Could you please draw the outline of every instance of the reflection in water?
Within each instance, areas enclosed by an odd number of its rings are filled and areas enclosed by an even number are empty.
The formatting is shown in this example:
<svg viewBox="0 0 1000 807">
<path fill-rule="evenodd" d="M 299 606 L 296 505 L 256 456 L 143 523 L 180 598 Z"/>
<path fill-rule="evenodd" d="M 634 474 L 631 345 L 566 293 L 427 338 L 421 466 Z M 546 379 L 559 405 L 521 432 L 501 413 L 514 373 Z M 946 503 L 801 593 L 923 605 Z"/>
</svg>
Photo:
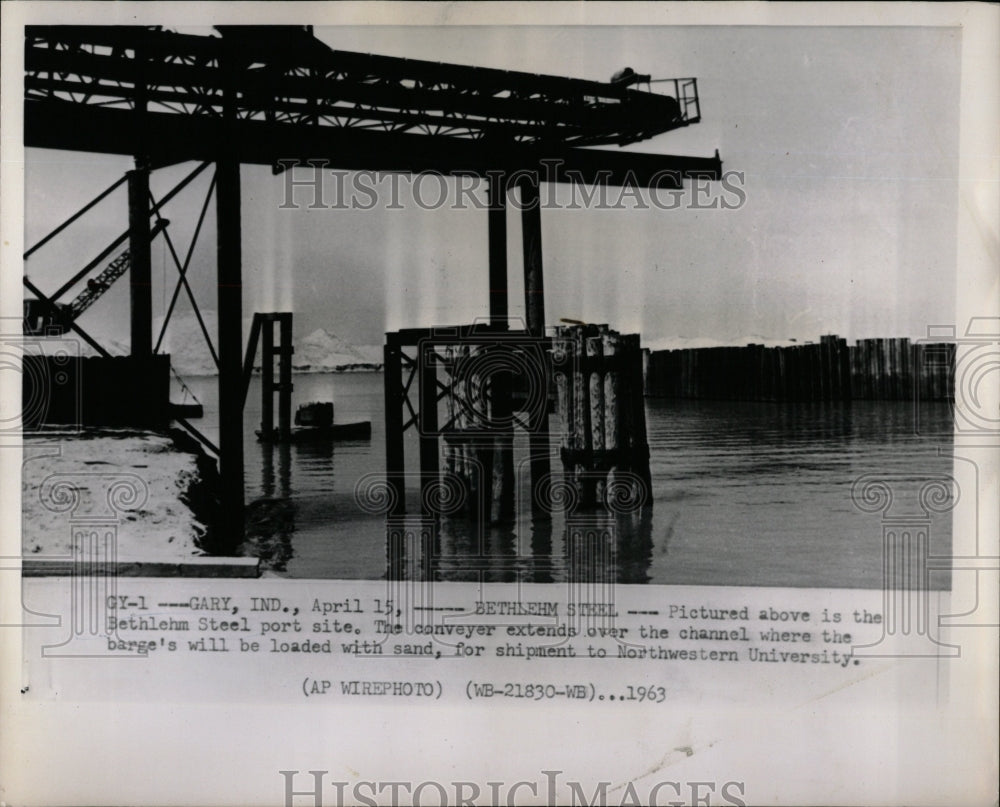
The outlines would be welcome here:
<svg viewBox="0 0 1000 807">
<path fill-rule="evenodd" d="M 291 447 L 288 443 L 268 443 L 261 445 L 261 477 L 260 496 L 249 500 L 246 507 L 244 554 L 258 556 L 264 569 L 281 572 L 286 570 L 288 562 L 293 555 L 292 534 L 295 529 L 295 506 L 292 498 Z"/>
<path fill-rule="evenodd" d="M 273 443 L 261 444 L 261 495 L 265 498 L 272 498 L 276 497 L 287 498 L 291 497 L 291 461 L 290 454 L 291 448 L 289 444 Z M 278 458 L 277 474 L 275 466 L 275 457 L 276 453 Z"/>
<path fill-rule="evenodd" d="M 554 577 L 549 560 L 552 556 L 553 548 L 552 540 L 553 534 L 551 517 L 542 516 L 531 520 L 530 533 L 530 555 L 533 561 L 527 582 L 540 583 L 549 583 L 554 582 Z"/>
<path fill-rule="evenodd" d="M 407 579 L 416 570 L 437 580 L 456 582 L 517 582 L 548 583 L 568 580 L 601 583 L 648 583 L 652 557 L 653 507 L 644 505 L 633 512 L 609 513 L 603 510 L 530 518 L 527 523 L 530 540 L 527 552 L 519 551 L 518 531 L 511 525 L 491 525 L 485 528 L 468 519 L 441 518 L 435 519 L 413 518 L 388 521 L 386 537 L 387 575 L 392 579 Z M 553 548 L 553 532 L 558 527 L 559 542 Z"/>
<path fill-rule="evenodd" d="M 622 514 L 618 516 L 618 549 L 617 582 L 638 584 L 650 582 L 649 572 L 652 560 L 652 539 L 653 507 L 647 506 L 632 514 Z"/>
<path fill-rule="evenodd" d="M 850 498 L 854 480 L 870 475 L 898 478 L 895 506 L 921 516 L 918 492 L 925 482 L 952 473 L 951 409 L 948 405 L 858 401 L 851 403 L 755 403 L 646 399 L 653 486 L 653 507 L 613 519 L 614 543 L 607 562 L 617 582 L 880 588 L 883 544 L 881 515 L 861 511 Z M 384 474 L 383 395 L 381 373 L 335 376 L 297 376 L 295 393 L 304 400 L 332 399 L 344 421 L 372 420 L 374 431 L 370 442 L 263 447 L 252 435 L 259 395 L 248 394 L 246 458 L 247 501 L 291 499 L 278 535 L 288 544 L 283 572 L 292 577 L 379 579 L 387 575 L 386 517 L 359 509 L 353 485 L 367 474 Z M 443 517 L 412 554 L 420 561 L 407 567 L 440 580 L 518 580 L 528 582 L 566 582 L 573 562 L 566 515 L 558 511 L 543 519 L 524 511 L 511 526 L 484 529 L 467 520 Z M 929 515 L 930 551 L 936 555 L 951 552 L 950 513 Z M 205 430 L 210 438 L 215 435 L 214 378 L 193 389 L 206 406 Z M 408 513 L 419 513 L 418 485 L 410 483 Z M 411 430 L 405 452 L 416 461 L 417 441 Z M 948 588 L 947 575 L 934 575 L 931 585 Z M 610 518 L 605 513 L 580 514 L 581 518 Z"/>
</svg>

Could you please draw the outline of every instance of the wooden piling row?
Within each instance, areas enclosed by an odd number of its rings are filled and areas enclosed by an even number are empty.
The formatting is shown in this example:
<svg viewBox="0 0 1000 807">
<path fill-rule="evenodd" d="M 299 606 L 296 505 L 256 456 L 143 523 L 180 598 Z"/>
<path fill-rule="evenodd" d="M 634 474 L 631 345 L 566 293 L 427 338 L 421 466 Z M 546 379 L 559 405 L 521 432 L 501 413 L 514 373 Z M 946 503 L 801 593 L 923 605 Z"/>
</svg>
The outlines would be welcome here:
<svg viewBox="0 0 1000 807">
<path fill-rule="evenodd" d="M 821 337 L 820 343 L 768 348 L 761 345 L 656 351 L 646 357 L 645 391 L 647 395 L 663 397 L 766 401 L 911 400 L 916 396 L 921 400 L 953 400 L 954 343 L 911 343 L 909 339 L 864 339 L 851 346 L 835 335 Z"/>
<path fill-rule="evenodd" d="M 621 335 L 603 326 L 566 328 L 554 338 L 492 325 L 430 330 L 411 329 L 385 335 L 386 463 L 392 518 L 405 514 L 405 465 L 403 433 L 410 427 L 419 427 L 421 508 L 423 517 L 459 514 L 455 496 L 460 494 L 467 504 L 466 515 L 483 523 L 507 523 L 515 518 L 514 427 L 526 430 L 529 453 L 525 464 L 530 476 L 532 512 L 544 513 L 575 500 L 588 507 L 606 503 L 620 511 L 649 502 L 650 476 L 643 390 L 644 358 L 637 335 Z M 563 427 L 559 436 L 562 463 L 580 496 L 561 497 L 551 493 L 548 428 L 550 392 L 554 388 Z M 403 349 L 417 347 L 424 352 L 414 360 Z"/>
<path fill-rule="evenodd" d="M 605 324 L 561 328 L 556 338 L 566 351 L 567 357 L 555 367 L 554 373 L 561 427 L 560 448 L 564 471 L 577 489 L 581 506 L 588 508 L 603 504 L 611 494 L 610 486 L 627 478 L 635 484 L 649 487 L 649 453 L 646 434 L 643 394 L 643 374 L 644 358 L 637 335 L 622 335 L 609 329 Z M 642 491 L 635 491 L 636 501 L 641 499 Z"/>
</svg>

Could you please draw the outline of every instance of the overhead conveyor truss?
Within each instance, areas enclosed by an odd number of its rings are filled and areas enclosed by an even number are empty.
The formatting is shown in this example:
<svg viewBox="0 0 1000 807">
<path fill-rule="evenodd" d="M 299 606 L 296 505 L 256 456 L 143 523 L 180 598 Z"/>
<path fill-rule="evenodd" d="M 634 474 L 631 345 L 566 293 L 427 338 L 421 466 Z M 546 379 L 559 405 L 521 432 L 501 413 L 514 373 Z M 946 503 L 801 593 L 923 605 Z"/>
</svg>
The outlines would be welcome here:
<svg viewBox="0 0 1000 807">
<path fill-rule="evenodd" d="M 341 169 L 410 173 L 475 174 L 489 180 L 488 298 L 491 326 L 501 327 L 507 316 L 506 198 L 515 186 L 522 199 L 536 202 L 522 211 L 527 331 L 537 338 L 545 332 L 539 181 L 679 189 L 687 179 L 720 179 L 720 156 L 698 157 L 617 149 L 693 124 L 702 119 L 697 83 L 693 78 L 651 79 L 627 68 L 605 82 L 334 50 L 313 35 L 311 26 L 217 26 L 215 35 L 195 35 L 141 26 L 28 26 L 25 31 L 24 145 L 34 147 L 131 156 L 137 167 L 130 175 L 129 231 L 131 344 L 134 355 L 152 355 L 153 346 L 149 270 L 149 170 L 192 160 L 215 165 L 214 193 L 217 249 L 216 300 L 218 332 L 213 351 L 219 370 L 219 469 L 225 543 L 232 548 L 242 540 L 243 486 L 243 399 L 241 165 L 256 164 L 276 168 L 307 161 Z M 50 311 L 55 304 L 25 276 L 24 284 Z M 105 352 L 74 321 L 70 326 L 104 356 Z M 183 282 L 186 267 L 167 241 Z"/>
</svg>

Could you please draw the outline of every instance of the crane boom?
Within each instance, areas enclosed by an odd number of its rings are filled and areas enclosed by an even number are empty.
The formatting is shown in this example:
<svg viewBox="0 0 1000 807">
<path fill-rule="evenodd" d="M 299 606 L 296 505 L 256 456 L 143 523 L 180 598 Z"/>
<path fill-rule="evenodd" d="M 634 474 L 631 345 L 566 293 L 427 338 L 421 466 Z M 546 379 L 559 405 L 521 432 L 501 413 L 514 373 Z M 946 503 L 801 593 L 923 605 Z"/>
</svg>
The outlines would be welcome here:
<svg viewBox="0 0 1000 807">
<path fill-rule="evenodd" d="M 24 299 L 24 334 L 29 335 L 62 335 L 70 330 L 71 324 L 107 292 L 113 284 L 127 272 L 131 265 L 131 253 L 127 248 L 116 257 L 96 276 L 87 280 L 85 287 L 70 303 L 63 304 L 57 303 L 53 306 L 43 304 L 41 300 L 33 299 Z M 170 223 L 167 219 L 159 219 L 150 230 L 151 239 Z"/>
<path fill-rule="evenodd" d="M 125 250 L 117 257 L 100 273 L 94 278 L 88 280 L 85 288 L 67 307 L 66 313 L 73 321 L 77 318 L 104 294 L 116 280 L 122 276 L 129 268 L 131 264 L 131 255 L 129 250 Z"/>
</svg>

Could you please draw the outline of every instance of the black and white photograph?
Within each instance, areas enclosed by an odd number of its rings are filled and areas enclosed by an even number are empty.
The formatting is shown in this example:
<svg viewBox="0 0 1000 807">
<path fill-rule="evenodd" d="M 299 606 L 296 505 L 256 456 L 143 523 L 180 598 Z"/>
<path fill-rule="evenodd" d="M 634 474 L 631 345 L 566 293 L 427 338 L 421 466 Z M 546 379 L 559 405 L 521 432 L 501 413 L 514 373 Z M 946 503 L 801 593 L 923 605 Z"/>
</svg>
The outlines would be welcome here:
<svg viewBox="0 0 1000 807">
<path fill-rule="evenodd" d="M 4 488 L 5 557 L 15 557 L 17 652 L 25 655 L 4 695 L 48 707 L 116 698 L 131 702 L 296 703 L 368 725 L 368 767 L 304 751 L 238 763 L 273 779 L 266 793 L 183 782 L 144 792 L 97 778 L 85 787 L 10 791 L 9 803 L 177 803 L 182 787 L 198 803 L 367 804 L 732 804 L 995 803 L 996 480 L 1000 322 L 997 299 L 996 102 L 995 8 L 926 4 L 912 25 L 884 6 L 839 15 L 820 3 L 811 15 L 764 3 L 715 14 L 702 4 L 596 5 L 578 17 L 556 4 L 423 4 L 149 4 L 6 4 L 4 11 L 4 174 L 18 173 L 16 212 L 4 203 L 2 462 L 20 484 Z M 797 706 L 832 696 L 838 721 L 859 709 L 896 740 L 867 751 L 856 782 L 830 791 L 819 758 L 855 767 L 851 741 L 797 716 L 769 738 L 781 752 L 763 759 L 747 723 L 708 779 L 699 769 L 726 712 L 777 717 L 784 696 Z M 434 733 L 449 718 L 486 727 L 485 706 L 503 710 L 502 733 L 537 725 L 538 737 L 491 773 L 487 734 L 420 769 L 432 747 L 451 748 L 464 734 Z M 581 720 L 594 727 L 610 704 L 614 763 L 603 781 L 596 741 L 520 767 L 513 760 Z M 405 704 L 408 731 L 425 726 L 431 746 L 410 757 L 392 747 L 377 717 Z M 965 738 L 917 722 L 922 695 L 969 727 Z M 680 703 L 713 729 L 678 728 Z M 967 709 L 965 680 L 979 682 L 982 709 Z M 219 743 L 233 743 L 235 728 L 216 712 Z M 808 776 L 793 762 L 795 746 L 811 752 Z M 961 775 L 951 754 L 975 744 Z M 669 748 L 656 751 L 659 713 Z"/>
<path fill-rule="evenodd" d="M 70 424 L 60 457 L 26 460 L 24 549 L 44 565 L 60 514 L 38 491 L 53 471 L 129 473 L 151 493 L 117 533 L 123 560 L 182 564 L 197 556 L 255 558 L 257 572 L 301 578 L 381 579 L 392 564 L 385 519 L 421 513 L 433 520 L 433 537 L 406 566 L 444 580 L 562 581 L 572 572 L 566 519 L 594 511 L 614 523 L 616 583 L 880 587 L 882 549 L 851 495 L 855 481 L 894 473 L 911 482 L 914 506 L 921 482 L 950 480 L 954 336 L 938 335 L 955 317 L 959 32 L 952 29 L 779 29 L 421 30 L 248 26 L 195 29 L 56 26 L 25 31 L 25 331 L 45 357 L 25 380 L 33 443 Z M 949 553 L 950 517 L 932 532 L 931 552 Z"/>
</svg>

